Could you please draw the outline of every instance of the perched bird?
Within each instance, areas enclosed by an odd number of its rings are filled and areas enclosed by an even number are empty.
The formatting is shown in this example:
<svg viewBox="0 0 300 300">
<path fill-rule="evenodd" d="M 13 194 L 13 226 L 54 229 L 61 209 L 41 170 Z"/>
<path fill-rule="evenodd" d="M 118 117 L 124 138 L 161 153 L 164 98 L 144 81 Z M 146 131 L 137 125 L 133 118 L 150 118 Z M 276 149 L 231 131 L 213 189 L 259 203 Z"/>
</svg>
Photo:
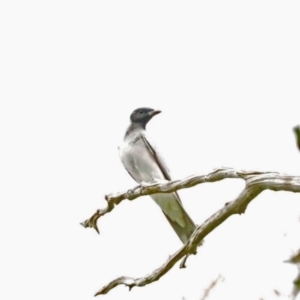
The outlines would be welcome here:
<svg viewBox="0 0 300 300">
<path fill-rule="evenodd" d="M 172 180 L 167 167 L 154 144 L 150 142 L 146 134 L 146 125 L 152 118 L 154 116 L 162 112 L 151 108 L 142 107 L 133 111 L 130 116 L 130 124 L 126 131 L 122 145 L 119 149 L 120 158 L 126 170 L 137 183 L 151 183 L 162 180 Z M 172 227 L 182 242 L 185 243 L 194 231 L 196 226 L 183 207 L 182 203 L 177 192 L 167 193 L 152 194 L 150 196 L 159 206 Z"/>
</svg>

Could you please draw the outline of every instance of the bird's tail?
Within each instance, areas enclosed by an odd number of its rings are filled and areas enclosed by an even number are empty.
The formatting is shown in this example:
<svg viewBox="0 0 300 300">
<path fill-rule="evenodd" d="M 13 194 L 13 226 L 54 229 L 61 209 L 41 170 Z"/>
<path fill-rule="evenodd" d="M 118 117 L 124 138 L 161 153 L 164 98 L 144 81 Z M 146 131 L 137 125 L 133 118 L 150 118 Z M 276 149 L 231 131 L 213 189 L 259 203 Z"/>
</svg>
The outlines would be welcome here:
<svg viewBox="0 0 300 300">
<path fill-rule="evenodd" d="M 182 242 L 184 245 L 195 230 L 196 226 L 195 224 L 183 207 L 180 199 L 178 194 L 176 192 L 174 193 L 154 194 L 150 197 L 159 205 L 168 221 Z"/>
<path fill-rule="evenodd" d="M 192 220 L 183 208 L 182 212 L 185 216 L 186 224 L 184 227 L 181 227 L 177 222 L 170 219 L 165 212 L 163 212 L 165 216 L 176 233 L 182 242 L 184 244 L 185 244 L 195 230 L 196 226 Z"/>
</svg>

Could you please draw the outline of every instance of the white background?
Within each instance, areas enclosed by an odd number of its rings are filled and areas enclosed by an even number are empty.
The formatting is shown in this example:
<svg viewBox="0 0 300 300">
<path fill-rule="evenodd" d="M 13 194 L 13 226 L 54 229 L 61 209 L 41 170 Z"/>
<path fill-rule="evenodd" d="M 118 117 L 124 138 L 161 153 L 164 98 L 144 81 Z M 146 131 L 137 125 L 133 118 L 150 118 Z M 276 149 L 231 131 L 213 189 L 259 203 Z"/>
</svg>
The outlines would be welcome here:
<svg viewBox="0 0 300 300">
<path fill-rule="evenodd" d="M 292 128 L 300 122 L 300 3 L 291 1 L 222 1 L 168 1 L 0 1 L 0 183 L 0 283 L 0 299 L 93 299 L 93 293 L 117 276 L 144 276 L 159 266 L 182 245 L 156 204 L 147 196 L 131 202 L 126 201 L 99 221 L 100 236 L 91 229 L 85 229 L 78 224 L 93 214 L 97 208 L 105 206 L 104 194 L 126 190 L 136 185 L 120 163 L 117 150 L 129 121 L 130 111 L 141 106 L 149 106 L 163 111 L 149 123 L 148 130 L 166 159 L 174 178 L 181 178 L 196 173 L 204 174 L 222 166 L 248 170 L 275 171 L 292 174 L 300 174 L 300 154 L 297 150 Z M 232 216 L 205 239 L 205 245 L 187 263 L 187 269 L 179 270 L 178 265 L 157 282 L 142 288 L 135 288 L 130 292 L 121 285 L 101 299 L 200 299 L 205 288 L 220 274 L 226 279 L 211 292 L 209 300 L 276 298 L 273 288 L 287 295 L 292 290 L 292 282 L 297 272 L 295 267 L 284 263 L 300 245 L 299 236 L 300 194 L 266 191 L 250 204 L 245 214 Z M 239 180 L 225 180 L 221 182 L 200 185 L 180 192 L 185 208 L 199 225 L 239 193 L 245 184 Z"/>
</svg>

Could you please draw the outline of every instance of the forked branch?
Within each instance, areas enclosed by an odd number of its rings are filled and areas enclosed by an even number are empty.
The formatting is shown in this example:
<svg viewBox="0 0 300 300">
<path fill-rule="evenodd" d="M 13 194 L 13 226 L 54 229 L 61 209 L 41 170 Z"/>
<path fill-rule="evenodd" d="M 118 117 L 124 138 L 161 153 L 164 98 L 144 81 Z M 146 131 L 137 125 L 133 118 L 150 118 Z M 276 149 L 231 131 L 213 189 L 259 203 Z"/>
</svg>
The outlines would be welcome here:
<svg viewBox="0 0 300 300">
<path fill-rule="evenodd" d="M 89 227 L 93 228 L 99 233 L 97 225 L 97 220 L 101 217 L 115 208 L 115 205 L 126 199 L 132 200 L 144 195 L 148 195 L 158 193 L 167 193 L 182 189 L 191 187 L 202 183 L 218 181 L 229 178 L 237 178 L 245 180 L 245 187 L 239 195 L 233 201 L 228 203 L 214 214 L 201 225 L 197 226 L 194 232 L 186 244 L 184 245 L 175 253 L 161 266 L 148 275 L 140 278 L 124 277 L 120 277 L 112 281 L 98 291 L 95 295 L 106 294 L 112 289 L 121 284 L 127 286 L 131 289 L 135 286 L 143 286 L 158 280 L 172 268 L 178 261 L 182 259 L 180 266 L 181 268 L 185 267 L 185 263 L 188 256 L 195 253 L 198 246 L 205 237 L 232 215 L 244 213 L 249 203 L 263 191 L 269 189 L 269 190 L 278 191 L 300 192 L 300 177 L 281 174 L 274 172 L 237 171 L 230 168 L 220 168 L 206 175 L 196 175 L 190 176 L 182 180 L 167 181 L 150 184 L 143 184 L 125 192 L 104 196 L 107 201 L 107 208 L 99 210 L 89 219 L 81 223 L 85 228 Z"/>
</svg>

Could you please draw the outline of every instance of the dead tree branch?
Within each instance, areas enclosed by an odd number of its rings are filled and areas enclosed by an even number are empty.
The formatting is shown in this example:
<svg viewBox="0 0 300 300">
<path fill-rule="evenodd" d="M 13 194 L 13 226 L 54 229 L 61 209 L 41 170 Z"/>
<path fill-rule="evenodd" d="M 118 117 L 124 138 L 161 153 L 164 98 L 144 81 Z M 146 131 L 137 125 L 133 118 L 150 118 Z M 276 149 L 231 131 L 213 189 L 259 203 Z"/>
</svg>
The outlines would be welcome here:
<svg viewBox="0 0 300 300">
<path fill-rule="evenodd" d="M 295 126 L 293 129 L 294 133 L 296 137 L 296 141 L 298 150 L 300 151 L 300 126 Z"/>
<path fill-rule="evenodd" d="M 209 296 L 210 292 L 215 288 L 219 281 L 223 281 L 224 280 L 223 276 L 219 274 L 217 278 L 211 282 L 209 286 L 205 290 L 203 296 L 200 300 L 206 300 Z"/>
<path fill-rule="evenodd" d="M 144 195 L 148 195 L 158 193 L 167 193 L 190 187 L 207 182 L 214 182 L 229 178 L 237 178 L 245 180 L 245 187 L 239 195 L 233 201 L 228 203 L 222 208 L 214 214 L 201 225 L 197 226 L 194 232 L 186 244 L 184 245 L 175 253 L 161 266 L 148 275 L 140 278 L 124 277 L 120 277 L 112 281 L 98 291 L 95 295 L 105 294 L 117 286 L 122 284 L 129 287 L 130 291 L 135 286 L 143 286 L 158 280 L 172 268 L 179 260 L 183 259 L 180 265 L 181 268 L 185 267 L 186 258 L 190 255 L 195 253 L 197 247 L 205 237 L 232 215 L 244 213 L 249 203 L 260 194 L 264 190 L 300 192 L 300 177 L 281 174 L 274 172 L 237 171 L 230 168 L 220 168 L 206 175 L 196 175 L 190 176 L 182 180 L 177 180 L 147 184 L 143 184 L 125 192 L 105 196 L 107 203 L 106 209 L 99 210 L 89 219 L 81 223 L 85 228 L 89 227 L 94 228 L 99 234 L 99 231 L 96 223 L 98 219 L 115 208 L 115 205 L 126 199 L 132 200 Z"/>
</svg>

